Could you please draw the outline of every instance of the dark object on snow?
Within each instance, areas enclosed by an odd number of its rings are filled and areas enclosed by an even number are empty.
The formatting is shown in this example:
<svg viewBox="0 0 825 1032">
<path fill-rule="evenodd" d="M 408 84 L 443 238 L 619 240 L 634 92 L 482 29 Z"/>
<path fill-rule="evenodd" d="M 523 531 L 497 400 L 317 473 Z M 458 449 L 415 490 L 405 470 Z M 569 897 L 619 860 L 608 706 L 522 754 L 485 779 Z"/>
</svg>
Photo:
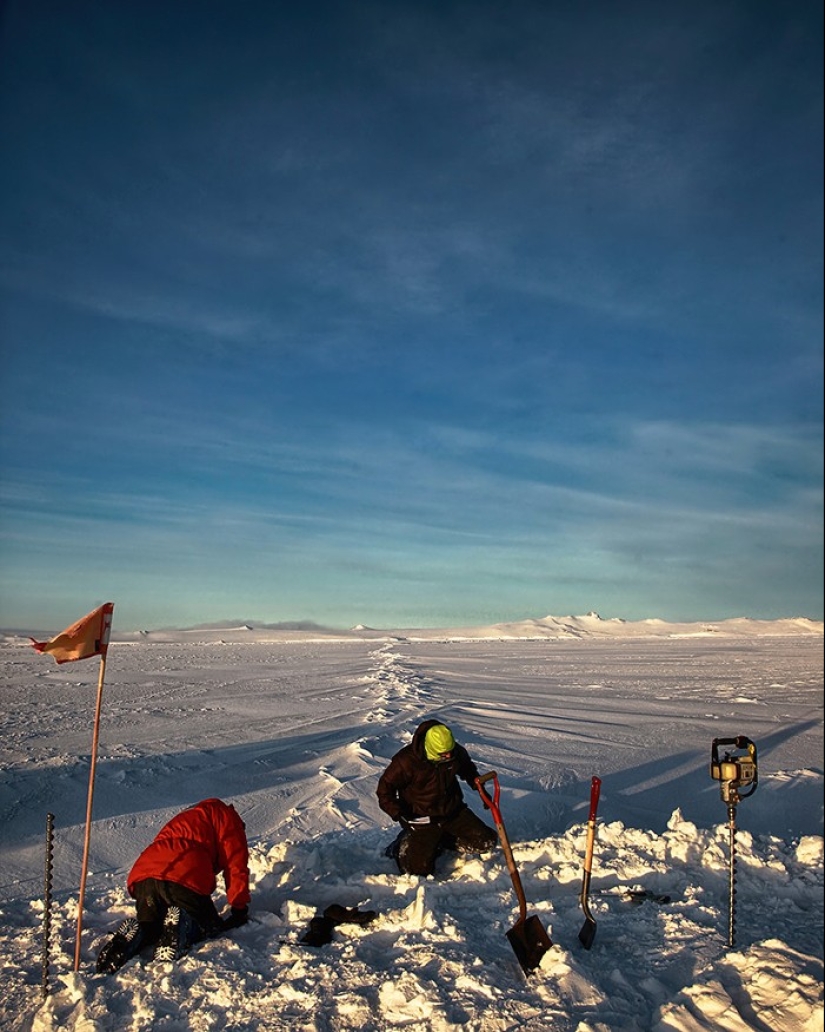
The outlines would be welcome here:
<svg viewBox="0 0 825 1032">
<path fill-rule="evenodd" d="M 360 925 L 366 925 L 372 922 L 377 916 L 377 912 L 372 910 L 364 911 L 360 911 L 357 907 L 351 908 L 347 908 L 338 904 L 334 904 L 327 907 L 324 911 L 323 916 L 335 925 L 347 923 L 352 923 Z"/>
<path fill-rule="evenodd" d="M 590 885 L 595 836 L 597 811 L 600 793 L 601 781 L 597 776 L 593 776 L 591 783 L 590 809 L 588 821 L 586 847 L 580 902 L 585 915 L 585 921 L 579 933 L 579 939 L 585 949 L 591 949 L 596 933 L 596 922 L 589 908 L 588 897 Z"/>
<path fill-rule="evenodd" d="M 626 899 L 634 905 L 640 905 L 646 901 L 650 901 L 660 905 L 670 904 L 672 901 L 672 896 L 665 894 L 658 894 L 646 889 L 627 889 L 624 894 Z"/>
<path fill-rule="evenodd" d="M 646 902 L 662 905 L 673 903 L 673 895 L 658 893 L 642 887 L 615 886 L 611 888 L 604 888 L 592 891 L 590 895 L 599 895 L 602 899 L 625 902 L 633 906 L 640 906 Z"/>
<path fill-rule="evenodd" d="M 313 946 L 322 946 L 332 941 L 332 932 L 334 925 L 330 919 L 323 916 L 316 915 L 310 921 L 308 930 L 301 939 L 300 942 L 306 945 Z"/>
<path fill-rule="evenodd" d="M 361 911 L 357 908 L 347 908 L 338 904 L 332 904 L 325 909 L 322 915 L 316 914 L 310 921 L 308 930 L 300 940 L 302 944 L 313 946 L 322 946 L 332 941 L 332 929 L 339 924 L 351 923 L 363 926 L 372 922 L 377 916 L 377 911 Z"/>
<path fill-rule="evenodd" d="M 553 944 L 537 915 L 526 917 L 526 899 L 499 809 L 500 788 L 496 772 L 490 772 L 476 779 L 475 784 L 483 803 L 490 811 L 496 827 L 519 904 L 520 914 L 518 921 L 506 934 L 524 972 L 528 974 L 539 966 L 542 957 Z M 494 794 L 491 798 L 484 790 L 483 785 L 490 780 L 494 781 Z"/>
</svg>

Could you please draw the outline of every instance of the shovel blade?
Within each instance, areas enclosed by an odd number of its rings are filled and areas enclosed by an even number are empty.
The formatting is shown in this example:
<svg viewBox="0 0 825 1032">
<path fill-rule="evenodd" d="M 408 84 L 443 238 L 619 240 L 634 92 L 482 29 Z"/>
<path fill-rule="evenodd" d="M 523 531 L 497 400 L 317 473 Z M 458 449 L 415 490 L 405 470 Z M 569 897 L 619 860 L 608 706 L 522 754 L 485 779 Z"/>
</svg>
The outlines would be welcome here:
<svg viewBox="0 0 825 1032">
<path fill-rule="evenodd" d="M 584 948 L 589 950 L 591 947 L 595 938 L 596 930 L 596 922 L 592 917 L 588 915 L 579 933 L 579 939 Z"/>
<path fill-rule="evenodd" d="M 534 915 L 519 922 L 506 933 L 507 937 L 524 972 L 528 974 L 540 966 L 541 959 L 553 943 L 550 939 L 538 916 Z"/>
</svg>

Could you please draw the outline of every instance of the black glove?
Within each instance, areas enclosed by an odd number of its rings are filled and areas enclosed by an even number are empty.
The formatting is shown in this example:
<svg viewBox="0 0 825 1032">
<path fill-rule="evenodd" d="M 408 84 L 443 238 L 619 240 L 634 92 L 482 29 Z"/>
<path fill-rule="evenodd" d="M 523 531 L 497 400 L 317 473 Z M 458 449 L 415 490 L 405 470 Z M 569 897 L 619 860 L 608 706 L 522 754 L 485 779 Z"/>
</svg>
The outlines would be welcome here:
<svg viewBox="0 0 825 1032">
<path fill-rule="evenodd" d="M 228 917 L 223 918 L 223 930 L 226 931 L 239 927 L 247 923 L 249 914 L 248 907 L 238 908 L 233 907 Z"/>
</svg>

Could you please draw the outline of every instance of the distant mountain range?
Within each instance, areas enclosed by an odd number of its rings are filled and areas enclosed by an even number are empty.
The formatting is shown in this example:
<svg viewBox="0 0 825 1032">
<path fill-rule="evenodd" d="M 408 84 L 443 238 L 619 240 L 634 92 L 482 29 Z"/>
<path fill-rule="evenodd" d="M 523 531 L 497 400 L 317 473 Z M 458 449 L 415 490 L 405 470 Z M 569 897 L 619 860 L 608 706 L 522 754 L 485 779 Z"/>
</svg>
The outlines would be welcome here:
<svg viewBox="0 0 825 1032">
<path fill-rule="evenodd" d="M 345 630 L 326 627 L 305 621 L 266 623 L 251 621 L 214 622 L 187 628 L 171 628 L 125 632 L 113 631 L 112 643 L 222 643 L 312 641 L 399 640 L 421 641 L 434 640 L 564 640 L 662 638 L 759 638 L 772 636 L 793 637 L 823 636 L 823 622 L 801 617 L 772 620 L 761 620 L 744 617 L 721 620 L 676 623 L 655 619 L 628 621 L 618 618 L 603 619 L 596 611 L 578 616 L 549 616 L 489 625 L 446 628 L 419 628 L 381 629 L 358 625 Z M 6 632 L 3 636 L 7 642 L 26 636 L 22 633 Z"/>
</svg>

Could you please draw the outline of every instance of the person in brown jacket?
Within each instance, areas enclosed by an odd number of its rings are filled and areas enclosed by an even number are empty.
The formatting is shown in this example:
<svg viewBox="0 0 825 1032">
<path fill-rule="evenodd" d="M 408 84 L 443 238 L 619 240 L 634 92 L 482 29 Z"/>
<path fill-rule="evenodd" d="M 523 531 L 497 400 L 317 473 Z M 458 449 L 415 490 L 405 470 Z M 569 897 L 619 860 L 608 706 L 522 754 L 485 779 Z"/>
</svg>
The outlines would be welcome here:
<svg viewBox="0 0 825 1032">
<path fill-rule="evenodd" d="M 446 848 L 464 852 L 483 852 L 491 849 L 497 840 L 497 833 L 480 819 L 465 803 L 458 777 L 474 788 L 479 773 L 465 748 L 456 742 L 450 729 L 435 719 L 428 719 L 417 728 L 410 743 L 395 754 L 379 780 L 377 791 L 379 807 L 403 828 L 388 851 L 403 874 L 432 875 L 436 856 Z"/>
</svg>

